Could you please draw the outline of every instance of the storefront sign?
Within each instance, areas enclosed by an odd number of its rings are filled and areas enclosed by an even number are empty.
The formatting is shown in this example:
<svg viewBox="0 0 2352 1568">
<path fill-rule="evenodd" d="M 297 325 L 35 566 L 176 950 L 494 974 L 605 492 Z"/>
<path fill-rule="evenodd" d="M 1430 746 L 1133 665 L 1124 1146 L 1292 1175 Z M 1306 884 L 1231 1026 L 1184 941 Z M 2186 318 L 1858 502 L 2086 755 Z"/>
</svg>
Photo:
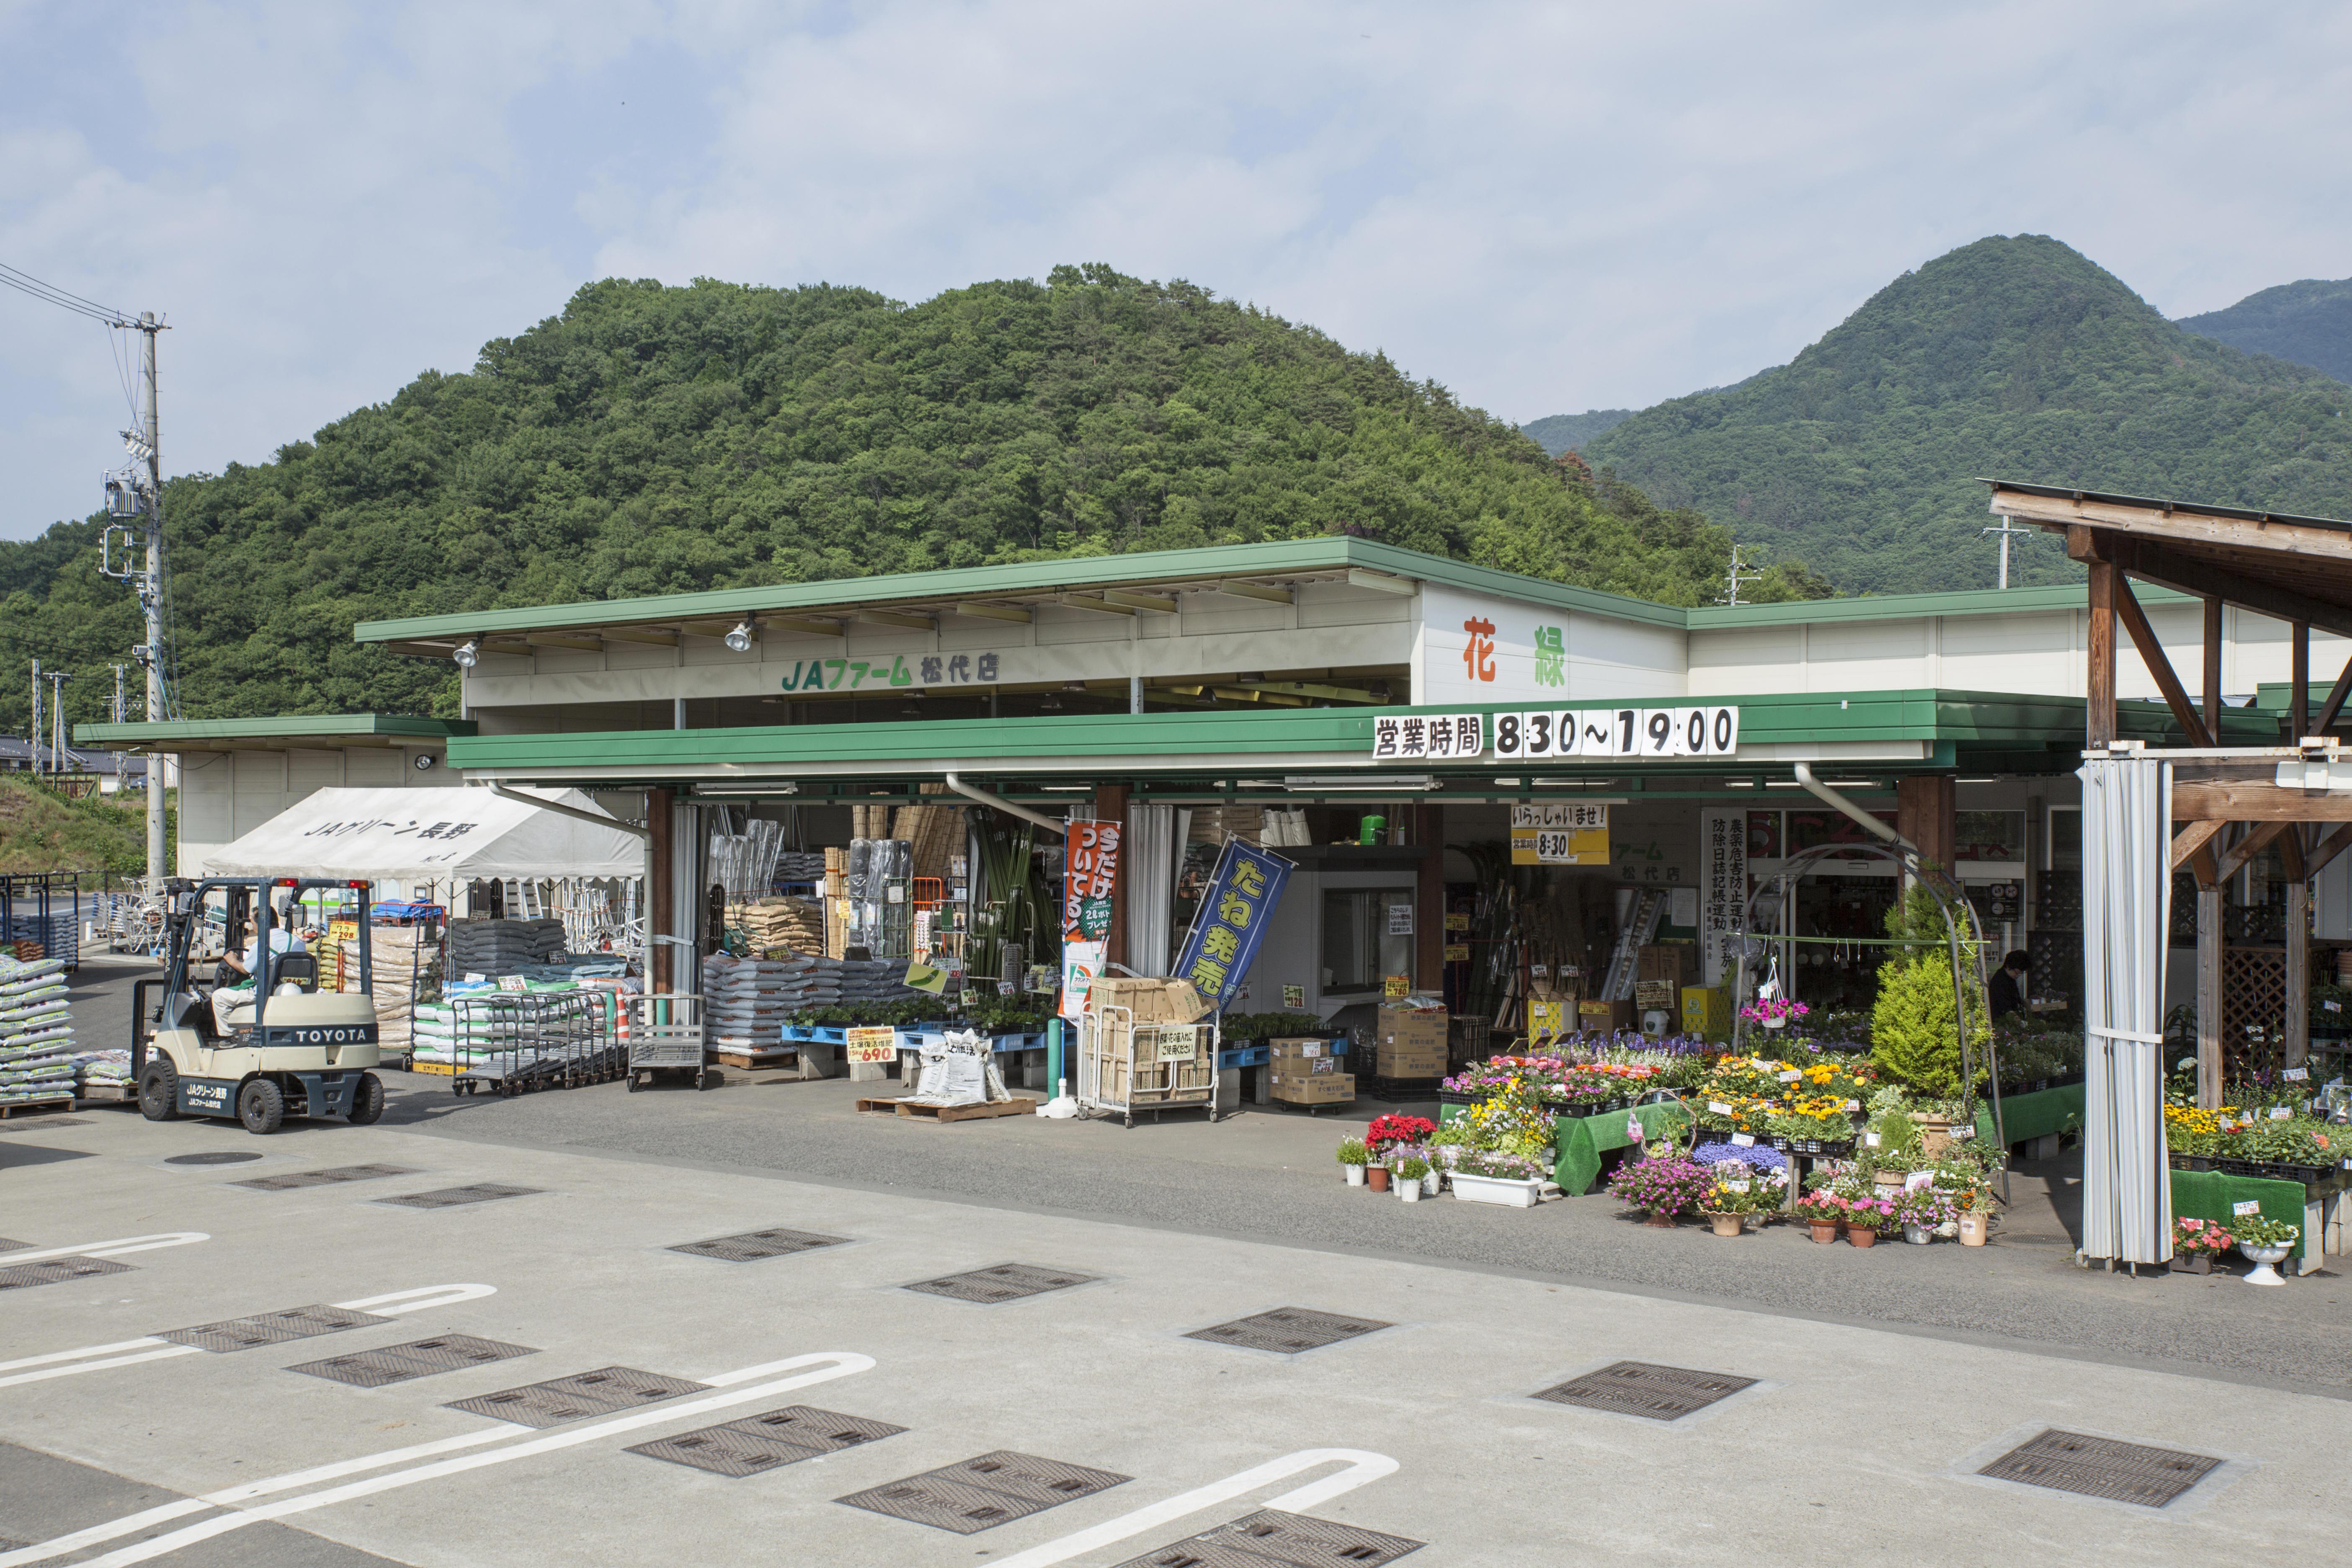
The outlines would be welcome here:
<svg viewBox="0 0 2352 1568">
<path fill-rule="evenodd" d="M 1729 967 L 1727 944 L 1749 894 L 1746 813 L 1737 810 L 1707 810 L 1701 813 L 1701 866 L 1699 925 L 1704 984 L 1719 984 Z"/>
<path fill-rule="evenodd" d="M 1206 887 L 1175 967 L 1175 973 L 1188 979 L 1213 1007 L 1221 1008 L 1243 991 L 1242 981 L 1261 945 L 1293 867 L 1289 861 L 1234 838 L 1225 844 L 1215 873 Z"/>
<path fill-rule="evenodd" d="M 849 1028 L 845 1033 L 845 1059 L 853 1064 L 887 1063 L 897 1058 L 896 1031 L 887 1026 L 862 1026 Z"/>
<path fill-rule="evenodd" d="M 1494 714 L 1490 718 L 1491 740 L 1496 759 L 1590 757 L 1729 757 L 1737 752 L 1740 710 L 1731 706 L 1705 707 L 1541 710 Z"/>
<path fill-rule="evenodd" d="M 1389 936 L 1409 936 L 1414 934 L 1414 907 L 1409 902 L 1397 901 L 1387 904 L 1385 934 Z"/>
<path fill-rule="evenodd" d="M 1063 922 L 1064 977 L 1061 1015 L 1073 1021 L 1083 1015 L 1087 989 L 1105 961 L 1119 857 L 1120 826 L 1113 821 L 1072 821 L 1067 827 Z"/>
<path fill-rule="evenodd" d="M 1157 1026 L 1155 1043 L 1155 1059 L 1161 1061 L 1190 1061 L 1198 1055 L 1200 1045 L 1200 1026 L 1196 1025 L 1163 1026 Z"/>
<path fill-rule="evenodd" d="M 1476 760 L 1486 750 L 1486 715 L 1474 713 L 1448 715 L 1408 715 L 1375 719 L 1371 753 L 1376 759 L 1423 761 L 1446 760 Z"/>
<path fill-rule="evenodd" d="M 1515 865 L 1606 865 L 1610 858 L 1607 805 L 1573 803 L 1548 803 L 1514 805 L 1511 818 L 1511 863 Z"/>
<path fill-rule="evenodd" d="M 1306 988 L 1302 985 L 1285 984 L 1283 988 L 1283 1005 L 1286 1009 L 1294 1011 L 1304 1008 L 1306 1003 Z"/>
</svg>

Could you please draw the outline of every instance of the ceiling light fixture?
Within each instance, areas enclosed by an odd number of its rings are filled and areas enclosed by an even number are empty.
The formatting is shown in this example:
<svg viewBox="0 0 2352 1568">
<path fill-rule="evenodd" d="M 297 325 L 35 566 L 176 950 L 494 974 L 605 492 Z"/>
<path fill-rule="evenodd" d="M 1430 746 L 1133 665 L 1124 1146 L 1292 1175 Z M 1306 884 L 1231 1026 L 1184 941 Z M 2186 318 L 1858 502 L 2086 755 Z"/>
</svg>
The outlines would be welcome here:
<svg viewBox="0 0 2352 1568">
<path fill-rule="evenodd" d="M 747 617 L 725 634 L 724 642 L 729 649 L 739 654 L 748 652 L 752 645 L 754 631 L 752 622 Z"/>
<path fill-rule="evenodd" d="M 1291 792 L 1355 790 L 1399 792 L 1427 792 L 1441 788 L 1439 782 L 1432 775 L 1389 775 L 1371 774 L 1332 776 L 1304 775 L 1285 776 L 1281 787 Z"/>
<path fill-rule="evenodd" d="M 478 639 L 469 639 L 453 651 L 451 655 L 454 663 L 463 669 L 470 669 L 478 664 L 479 654 Z"/>
</svg>

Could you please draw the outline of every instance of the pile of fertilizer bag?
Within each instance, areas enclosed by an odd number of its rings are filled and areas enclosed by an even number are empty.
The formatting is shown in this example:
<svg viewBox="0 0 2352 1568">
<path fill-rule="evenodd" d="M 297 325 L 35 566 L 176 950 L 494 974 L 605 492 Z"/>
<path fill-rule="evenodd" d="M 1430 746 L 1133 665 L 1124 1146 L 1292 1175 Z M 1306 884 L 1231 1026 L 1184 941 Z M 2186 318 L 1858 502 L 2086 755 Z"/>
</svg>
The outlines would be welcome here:
<svg viewBox="0 0 2352 1568">
<path fill-rule="evenodd" d="M 76 1088 L 73 1037 L 63 959 L 48 959 L 25 963 L 0 955 L 0 1103 L 72 1097 Z"/>
</svg>

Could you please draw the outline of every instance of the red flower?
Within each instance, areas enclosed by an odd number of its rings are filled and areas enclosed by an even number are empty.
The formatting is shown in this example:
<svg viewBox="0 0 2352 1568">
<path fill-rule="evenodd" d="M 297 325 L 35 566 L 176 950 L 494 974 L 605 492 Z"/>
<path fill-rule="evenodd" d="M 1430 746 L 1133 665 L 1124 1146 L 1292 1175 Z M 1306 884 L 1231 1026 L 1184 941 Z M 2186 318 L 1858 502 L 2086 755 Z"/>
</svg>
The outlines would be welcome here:
<svg viewBox="0 0 2352 1568">
<path fill-rule="evenodd" d="M 1435 1124 L 1424 1118 L 1408 1115 L 1384 1114 L 1374 1119 L 1367 1129 L 1365 1139 L 1368 1148 L 1377 1151 L 1399 1144 L 1420 1145 L 1436 1131 Z"/>
</svg>

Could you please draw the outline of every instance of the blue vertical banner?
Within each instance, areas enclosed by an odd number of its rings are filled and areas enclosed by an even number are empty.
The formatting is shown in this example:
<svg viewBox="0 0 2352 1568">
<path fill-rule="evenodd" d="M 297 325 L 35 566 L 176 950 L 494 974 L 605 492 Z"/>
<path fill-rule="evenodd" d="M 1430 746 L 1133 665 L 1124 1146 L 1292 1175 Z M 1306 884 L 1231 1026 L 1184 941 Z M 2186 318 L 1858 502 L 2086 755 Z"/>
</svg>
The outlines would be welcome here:
<svg viewBox="0 0 2352 1568">
<path fill-rule="evenodd" d="M 1176 976 L 1188 979 L 1213 1007 L 1222 1011 L 1239 988 L 1263 941 L 1294 866 L 1283 858 L 1234 839 L 1226 843 L 1215 873 L 1205 890 L 1174 969 Z"/>
</svg>

